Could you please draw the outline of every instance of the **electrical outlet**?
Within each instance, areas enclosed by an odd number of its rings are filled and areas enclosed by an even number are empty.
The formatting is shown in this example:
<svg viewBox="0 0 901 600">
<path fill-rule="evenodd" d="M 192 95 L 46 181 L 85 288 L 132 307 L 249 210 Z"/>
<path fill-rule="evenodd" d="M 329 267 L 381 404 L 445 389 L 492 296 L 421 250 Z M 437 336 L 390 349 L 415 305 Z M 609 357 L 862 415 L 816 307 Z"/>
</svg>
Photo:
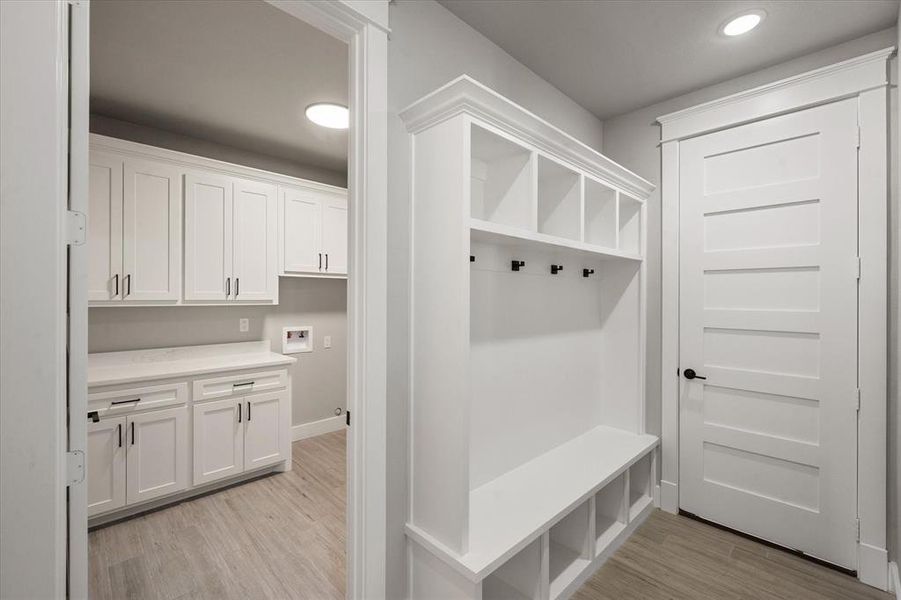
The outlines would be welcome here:
<svg viewBox="0 0 901 600">
<path fill-rule="evenodd" d="M 239 321 L 239 331 L 242 332 L 248 332 L 249 330 L 249 319 L 247 318 L 240 318 Z"/>
<path fill-rule="evenodd" d="M 323 345 L 325 349 L 330 349 L 332 344 L 332 340 L 331 336 L 324 336 L 323 341 Z"/>
</svg>

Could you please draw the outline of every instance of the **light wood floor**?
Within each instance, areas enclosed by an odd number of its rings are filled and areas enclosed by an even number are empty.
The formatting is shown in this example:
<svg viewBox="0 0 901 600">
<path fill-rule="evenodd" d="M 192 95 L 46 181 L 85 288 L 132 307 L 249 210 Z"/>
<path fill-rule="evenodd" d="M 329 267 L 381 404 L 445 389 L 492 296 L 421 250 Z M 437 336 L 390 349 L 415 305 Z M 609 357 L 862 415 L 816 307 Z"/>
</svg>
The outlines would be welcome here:
<svg viewBox="0 0 901 600">
<path fill-rule="evenodd" d="M 345 582 L 345 435 L 343 431 L 293 443 L 293 471 L 271 476 L 92 532 L 90 536 L 90 591 L 92 600 L 137 598 L 160 599 L 344 599 Z M 657 511 L 643 525 L 574 596 L 574 600 L 723 600 L 742 599 L 817 600 L 891 600 L 891 596 L 863 585 L 843 574 L 695 521 Z"/>
</svg>

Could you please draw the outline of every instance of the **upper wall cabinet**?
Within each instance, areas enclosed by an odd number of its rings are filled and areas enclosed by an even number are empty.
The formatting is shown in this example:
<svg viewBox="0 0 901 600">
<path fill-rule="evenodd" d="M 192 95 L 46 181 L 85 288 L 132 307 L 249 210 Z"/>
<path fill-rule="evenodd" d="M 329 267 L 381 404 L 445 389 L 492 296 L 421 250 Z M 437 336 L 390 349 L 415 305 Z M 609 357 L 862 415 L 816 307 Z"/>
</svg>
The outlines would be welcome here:
<svg viewBox="0 0 901 600">
<path fill-rule="evenodd" d="M 280 274 L 288 276 L 306 275 L 323 276 L 347 276 L 347 240 L 348 214 L 346 193 L 286 186 L 281 189 L 280 225 L 281 229 L 280 260 L 281 267 Z"/>
<path fill-rule="evenodd" d="M 206 304 L 278 304 L 278 275 L 305 276 L 345 276 L 347 272 L 347 195 L 345 189 L 112 138 L 92 134 L 90 160 L 90 198 L 88 230 L 89 274 L 89 300 L 91 306 Z"/>
<path fill-rule="evenodd" d="M 98 152 L 92 153 L 90 162 L 89 285 L 89 300 L 99 304 L 134 303 L 174 304 L 180 299 L 181 259 L 181 175 L 178 169 L 162 163 Z"/>
</svg>

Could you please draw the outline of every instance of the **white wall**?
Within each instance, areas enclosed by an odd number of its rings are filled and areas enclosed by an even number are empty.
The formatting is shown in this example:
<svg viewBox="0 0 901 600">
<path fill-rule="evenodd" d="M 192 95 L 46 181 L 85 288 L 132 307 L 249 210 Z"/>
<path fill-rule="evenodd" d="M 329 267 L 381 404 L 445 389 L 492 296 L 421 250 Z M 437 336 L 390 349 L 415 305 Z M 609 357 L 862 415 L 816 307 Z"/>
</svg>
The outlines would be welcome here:
<svg viewBox="0 0 901 600">
<path fill-rule="evenodd" d="M 0 493 L 0 598 L 61 598 L 65 592 L 65 487 L 61 484 L 65 449 L 60 443 L 65 423 L 64 310 L 64 256 L 62 219 L 66 205 L 65 166 L 63 159 L 66 96 L 56 88 L 66 64 L 56 60 L 66 52 L 59 45 L 64 3 L 37 1 L 29 2 L 0 2 L 0 291 Z"/>
<path fill-rule="evenodd" d="M 388 598 L 404 598 L 404 542 L 403 525 L 406 519 L 407 427 L 406 418 L 409 393 L 409 287 L 410 181 L 409 138 L 397 114 L 410 103 L 461 74 L 467 74 L 517 102 L 594 148 L 600 149 L 602 142 L 602 123 L 589 113 L 434 1 L 418 0 L 392 3 L 389 10 L 391 33 L 389 44 L 388 128 L 389 132 L 389 218 L 388 403 L 388 483 L 389 497 L 387 565 Z"/>
<path fill-rule="evenodd" d="M 658 116 L 714 99 L 897 44 L 897 30 L 893 28 L 854 40 L 778 65 L 619 116 L 604 122 L 604 154 L 659 186 L 661 161 L 659 149 L 660 130 L 655 121 Z M 660 315 L 661 247 L 660 192 L 658 187 L 648 205 L 648 314 L 647 366 L 648 430 L 659 434 L 661 421 L 660 391 L 661 387 L 661 322 Z M 891 369 L 890 404 L 890 461 L 889 503 L 890 545 L 896 558 L 899 547 L 898 506 L 901 490 L 899 483 L 898 444 L 899 428 L 898 371 L 901 367 L 898 354 L 898 241 L 899 225 L 897 183 L 891 208 L 893 223 L 892 231 L 893 317 L 891 324 L 893 353 L 889 363 L 897 368 Z M 897 88 L 893 92 L 895 123 L 897 129 Z M 897 181 L 898 157 L 896 153 L 892 160 Z"/>
</svg>

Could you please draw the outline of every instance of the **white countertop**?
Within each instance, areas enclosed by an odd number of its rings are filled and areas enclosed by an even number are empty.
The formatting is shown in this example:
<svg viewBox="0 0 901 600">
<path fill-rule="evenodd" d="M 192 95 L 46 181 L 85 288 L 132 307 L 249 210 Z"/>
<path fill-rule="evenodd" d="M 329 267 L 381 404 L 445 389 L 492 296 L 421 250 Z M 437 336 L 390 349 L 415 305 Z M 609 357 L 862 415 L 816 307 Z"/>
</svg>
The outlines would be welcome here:
<svg viewBox="0 0 901 600">
<path fill-rule="evenodd" d="M 95 387 L 152 380 L 165 379 L 244 369 L 284 366 L 296 363 L 295 358 L 269 351 L 269 341 L 236 343 L 151 349 L 130 351 L 88 354 L 88 387 Z"/>
</svg>

